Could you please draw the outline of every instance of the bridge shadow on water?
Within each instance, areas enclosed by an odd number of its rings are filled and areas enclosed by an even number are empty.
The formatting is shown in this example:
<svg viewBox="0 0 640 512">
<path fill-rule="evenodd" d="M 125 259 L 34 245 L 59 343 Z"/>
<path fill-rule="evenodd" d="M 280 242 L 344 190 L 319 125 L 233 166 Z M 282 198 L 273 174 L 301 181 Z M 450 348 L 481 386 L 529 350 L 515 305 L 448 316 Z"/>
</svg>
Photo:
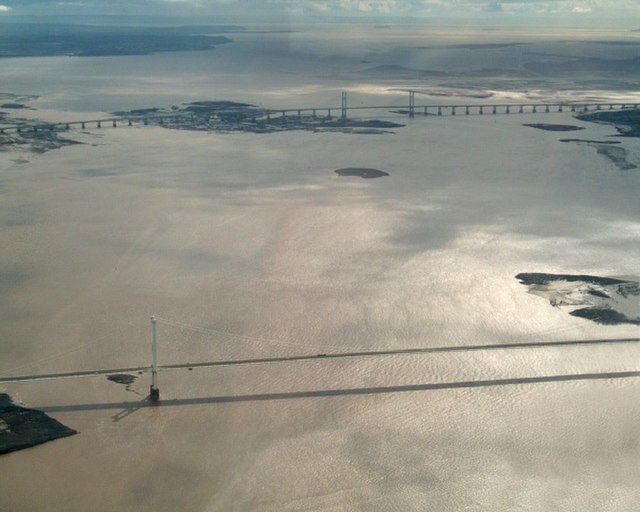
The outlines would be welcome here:
<svg viewBox="0 0 640 512">
<path fill-rule="evenodd" d="M 105 410 L 120 410 L 113 417 L 114 423 L 121 420 L 141 409 L 152 407 L 156 408 L 198 405 L 302 399 L 309 398 L 322 398 L 386 394 L 410 392 L 478 388 L 560 382 L 607 380 L 627 379 L 640 377 L 640 371 L 624 371 L 622 372 L 608 372 L 522 377 L 499 379 L 446 382 L 338 389 L 330 389 L 284 392 L 246 394 L 240 395 L 227 395 L 191 398 L 178 398 L 162 399 L 158 402 L 151 401 L 148 397 L 139 401 L 76 404 L 40 407 L 36 408 L 46 413 L 75 412 Z"/>
</svg>

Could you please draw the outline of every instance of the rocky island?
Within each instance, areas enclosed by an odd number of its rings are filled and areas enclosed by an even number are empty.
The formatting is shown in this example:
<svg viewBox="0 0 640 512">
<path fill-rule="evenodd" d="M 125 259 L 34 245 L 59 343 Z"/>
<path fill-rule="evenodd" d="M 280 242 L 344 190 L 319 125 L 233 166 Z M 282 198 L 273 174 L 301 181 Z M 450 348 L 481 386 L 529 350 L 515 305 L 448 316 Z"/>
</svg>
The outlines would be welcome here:
<svg viewBox="0 0 640 512">
<path fill-rule="evenodd" d="M 367 168 L 342 168 L 334 171 L 340 176 L 355 176 L 360 177 L 366 179 L 372 179 L 379 178 L 385 176 L 389 176 L 388 173 L 377 169 Z"/>
<path fill-rule="evenodd" d="M 585 121 L 613 125 L 617 130 L 620 136 L 627 137 L 640 137 L 640 109 L 625 109 L 618 111 L 601 111 L 577 116 L 578 119 Z"/>
<path fill-rule="evenodd" d="M 581 127 L 573 125 L 556 124 L 540 123 L 525 123 L 523 126 L 535 128 L 547 131 L 575 131 L 584 130 L 584 127 Z"/>
<path fill-rule="evenodd" d="M 113 115 L 131 120 L 142 120 L 147 124 L 173 129 L 203 131 L 269 133 L 295 130 L 316 131 L 334 131 L 346 133 L 359 133 L 374 134 L 389 133 L 390 129 L 401 127 L 405 125 L 387 121 L 344 118 L 333 115 L 327 110 L 294 110 L 274 111 L 251 104 L 228 101 L 197 101 L 178 106 L 173 106 L 169 109 L 163 108 L 155 108 L 115 112 Z"/>
<path fill-rule="evenodd" d="M 552 307 L 567 309 L 570 315 L 587 319 L 603 325 L 631 324 L 640 325 L 640 318 L 638 314 L 640 302 L 640 284 L 636 281 L 585 275 L 534 273 L 521 273 L 515 276 L 520 282 L 528 287 L 530 293 L 547 299 Z"/>
<path fill-rule="evenodd" d="M 52 440 L 77 434 L 75 430 L 71 429 L 51 418 L 41 411 L 30 409 L 14 404 L 9 395 L 0 393 L 0 455 L 38 445 Z"/>
</svg>

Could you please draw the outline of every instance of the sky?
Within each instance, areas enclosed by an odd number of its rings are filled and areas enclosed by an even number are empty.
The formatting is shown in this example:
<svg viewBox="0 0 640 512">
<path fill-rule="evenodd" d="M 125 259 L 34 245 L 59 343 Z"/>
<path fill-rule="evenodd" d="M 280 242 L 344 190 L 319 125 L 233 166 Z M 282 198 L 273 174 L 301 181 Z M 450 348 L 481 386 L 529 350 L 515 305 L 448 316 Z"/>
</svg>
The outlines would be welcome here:
<svg viewBox="0 0 640 512">
<path fill-rule="evenodd" d="M 343 16 L 366 17 L 472 17 L 477 16 L 501 18 L 516 18 L 560 16 L 580 22 L 588 19 L 617 18 L 627 21 L 637 19 L 640 27 L 640 0 L 134 0 L 0 0 L 0 17 L 75 15 L 82 16 L 105 15 L 132 16 L 155 16 L 160 15 L 192 17 L 237 16 L 249 15 L 264 16 L 298 16 L 330 17 Z"/>
</svg>

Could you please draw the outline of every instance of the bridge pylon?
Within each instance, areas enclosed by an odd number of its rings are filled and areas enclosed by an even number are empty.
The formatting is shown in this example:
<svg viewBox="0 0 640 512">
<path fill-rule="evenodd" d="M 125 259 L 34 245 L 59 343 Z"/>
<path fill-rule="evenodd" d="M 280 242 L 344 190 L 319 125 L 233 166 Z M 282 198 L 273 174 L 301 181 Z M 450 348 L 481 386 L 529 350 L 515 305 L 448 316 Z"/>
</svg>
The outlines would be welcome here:
<svg viewBox="0 0 640 512">
<path fill-rule="evenodd" d="M 343 120 L 347 118 L 347 92 L 343 91 L 342 94 L 341 116 Z"/>
<path fill-rule="evenodd" d="M 151 320 L 152 339 L 151 340 L 152 362 L 151 371 L 152 369 L 152 382 L 150 388 L 150 393 L 149 397 L 152 402 L 159 402 L 159 389 L 157 385 L 157 319 L 152 315 Z"/>
</svg>

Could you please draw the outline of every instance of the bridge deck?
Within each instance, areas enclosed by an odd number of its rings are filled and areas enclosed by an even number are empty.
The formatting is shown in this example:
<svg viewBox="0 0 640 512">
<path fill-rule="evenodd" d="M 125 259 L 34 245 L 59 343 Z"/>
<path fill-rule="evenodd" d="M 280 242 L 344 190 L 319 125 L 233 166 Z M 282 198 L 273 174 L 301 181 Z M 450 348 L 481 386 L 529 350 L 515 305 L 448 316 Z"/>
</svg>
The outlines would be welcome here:
<svg viewBox="0 0 640 512">
<path fill-rule="evenodd" d="M 248 110 L 240 108 L 215 111 L 211 115 L 229 116 L 238 115 L 246 116 L 251 115 L 261 119 L 276 115 L 286 116 L 290 114 L 300 115 L 326 113 L 329 118 L 332 112 L 342 112 L 344 117 L 350 111 L 379 110 L 391 110 L 412 115 L 435 113 L 439 115 L 455 115 L 459 113 L 467 115 L 532 113 L 557 113 L 569 109 L 573 112 L 578 111 L 628 109 L 640 108 L 640 102 L 564 102 L 538 103 L 529 102 L 527 103 L 426 104 L 388 105 L 369 105 L 318 107 L 278 108 Z M 79 126 L 85 128 L 90 125 L 100 128 L 146 124 L 150 121 L 167 121 L 193 118 L 197 114 L 180 114 L 163 113 L 144 116 L 121 116 L 59 122 L 35 122 L 31 124 L 0 123 L 0 133 L 45 130 L 64 130 Z"/>
<path fill-rule="evenodd" d="M 426 347 L 376 351 L 369 351 L 334 353 L 326 353 L 276 357 L 227 360 L 159 365 L 158 370 L 172 370 L 244 365 L 296 362 L 316 360 L 391 356 L 454 352 L 464 352 L 498 350 L 529 349 L 556 347 L 639 343 L 640 338 L 619 338 L 617 339 L 602 339 L 534 342 L 521 342 L 501 344 L 493 344 Z M 0 383 L 54 380 L 97 376 L 124 373 L 144 373 L 152 371 L 150 366 L 91 370 L 74 372 L 0 377 Z"/>
</svg>

